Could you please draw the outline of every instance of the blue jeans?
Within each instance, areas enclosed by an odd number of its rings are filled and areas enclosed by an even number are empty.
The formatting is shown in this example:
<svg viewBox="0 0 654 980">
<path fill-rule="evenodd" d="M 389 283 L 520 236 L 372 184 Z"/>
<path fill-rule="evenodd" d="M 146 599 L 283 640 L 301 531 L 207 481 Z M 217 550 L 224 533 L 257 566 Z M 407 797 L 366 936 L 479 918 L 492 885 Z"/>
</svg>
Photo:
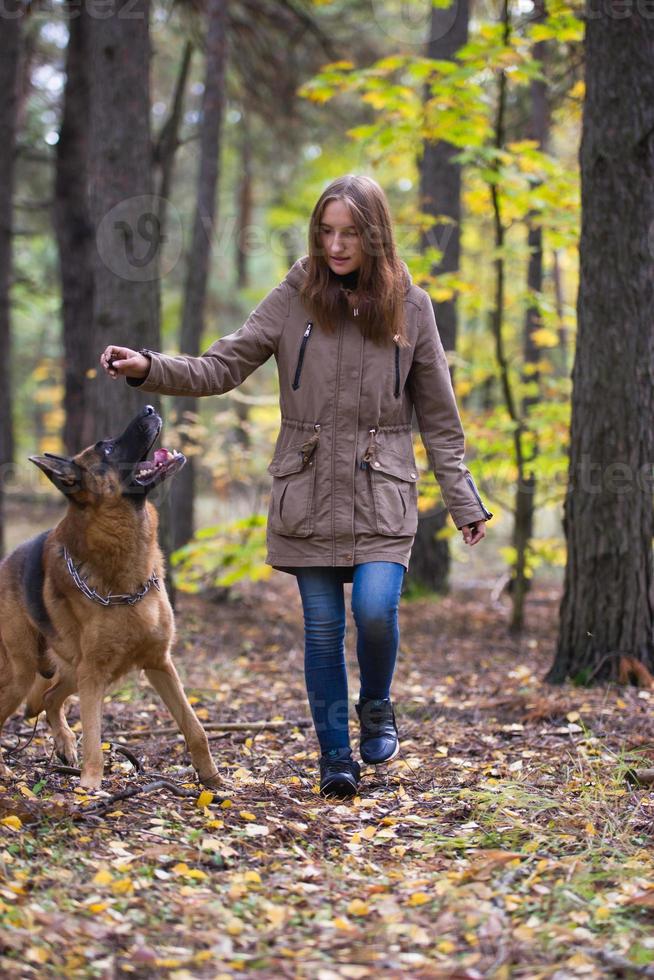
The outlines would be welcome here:
<svg viewBox="0 0 654 980">
<path fill-rule="evenodd" d="M 352 569 L 327 566 L 294 569 L 303 605 L 305 632 L 305 679 L 310 708 L 321 751 L 349 746 L 348 719 L 348 690 L 344 651 L 345 626 L 344 571 L 351 573 Z M 399 641 L 398 609 L 405 568 L 401 563 L 378 561 L 357 564 L 353 569 L 352 610 L 357 629 L 357 656 L 360 673 L 360 698 L 389 698 Z"/>
</svg>

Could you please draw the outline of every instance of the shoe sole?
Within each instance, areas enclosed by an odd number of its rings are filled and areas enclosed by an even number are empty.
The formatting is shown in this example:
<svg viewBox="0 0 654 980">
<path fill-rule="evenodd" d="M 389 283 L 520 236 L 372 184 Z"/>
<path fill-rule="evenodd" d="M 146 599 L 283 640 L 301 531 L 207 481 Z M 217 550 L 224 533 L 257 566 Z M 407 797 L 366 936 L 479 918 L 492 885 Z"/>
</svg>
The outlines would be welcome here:
<svg viewBox="0 0 654 980">
<path fill-rule="evenodd" d="M 319 793 L 323 796 L 332 796 L 340 798 L 345 798 L 355 796 L 358 791 L 358 787 L 354 782 L 334 780 L 321 788 Z"/>
<path fill-rule="evenodd" d="M 398 739 L 396 745 L 396 746 L 392 754 L 386 759 L 382 760 L 378 762 L 370 762 L 365 759 L 363 754 L 360 751 L 361 758 L 363 762 L 367 765 L 376 765 L 374 766 L 384 765 L 389 763 L 396 758 L 399 753 L 400 747 L 400 743 Z"/>
</svg>

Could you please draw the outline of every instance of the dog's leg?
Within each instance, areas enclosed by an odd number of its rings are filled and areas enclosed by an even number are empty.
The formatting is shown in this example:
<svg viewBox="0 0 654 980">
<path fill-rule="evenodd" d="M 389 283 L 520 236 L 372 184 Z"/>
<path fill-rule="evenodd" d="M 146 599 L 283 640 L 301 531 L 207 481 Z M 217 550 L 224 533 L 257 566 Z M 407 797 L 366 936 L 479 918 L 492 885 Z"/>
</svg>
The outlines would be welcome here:
<svg viewBox="0 0 654 980">
<path fill-rule="evenodd" d="M 202 784 L 211 787 L 219 787 L 222 783 L 211 754 L 206 733 L 188 701 L 180 680 L 172 661 L 166 659 L 158 669 L 145 669 L 148 679 L 170 711 L 184 736 L 194 767 Z"/>
<path fill-rule="evenodd" d="M 90 672 L 84 671 L 83 676 L 78 675 L 78 686 L 80 702 L 80 713 L 82 729 L 82 736 L 83 758 L 80 786 L 87 789 L 100 789 L 103 772 L 103 757 L 101 743 L 102 702 L 106 686 Z"/>
<path fill-rule="evenodd" d="M 57 757 L 70 766 L 77 766 L 78 760 L 75 736 L 67 722 L 64 709 L 66 699 L 77 690 L 76 678 L 67 670 L 57 675 L 56 682 L 48 688 L 43 697 L 43 702 L 46 712 L 47 719 L 51 729 Z"/>
<path fill-rule="evenodd" d="M 31 652 L 24 642 L 20 645 L 12 643 L 12 648 L 25 649 L 25 656 L 10 658 L 6 647 L 0 638 L 0 668 L 2 672 L 3 680 L 0 690 L 0 733 L 8 717 L 19 707 L 31 685 L 35 675 L 35 656 L 29 656 Z M 0 746 L 0 778 L 7 779 L 12 778 L 13 774 L 2 760 L 2 749 Z"/>
</svg>

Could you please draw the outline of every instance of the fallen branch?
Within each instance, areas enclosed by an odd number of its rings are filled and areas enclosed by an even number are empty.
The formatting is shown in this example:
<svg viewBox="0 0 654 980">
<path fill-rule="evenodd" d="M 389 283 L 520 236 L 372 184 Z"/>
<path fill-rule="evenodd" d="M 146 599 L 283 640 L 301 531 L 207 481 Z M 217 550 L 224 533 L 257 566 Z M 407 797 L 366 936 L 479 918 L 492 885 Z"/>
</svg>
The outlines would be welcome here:
<svg viewBox="0 0 654 980">
<path fill-rule="evenodd" d="M 650 978 L 654 977 L 654 966 L 637 964 L 623 956 L 610 950 L 604 949 L 596 949 L 592 947 L 580 947 L 579 952 L 590 958 L 592 957 L 600 960 L 606 965 L 622 972 Z"/>
<path fill-rule="evenodd" d="M 238 723 L 227 723 L 211 722 L 202 724 L 205 731 L 257 731 L 290 727 L 308 728 L 312 723 L 308 720 L 284 720 L 274 721 L 258 721 Z M 169 726 L 164 728 L 136 729 L 120 731 L 113 733 L 113 738 L 138 738 L 180 734 L 178 727 Z"/>
<path fill-rule="evenodd" d="M 151 793 L 166 788 L 176 796 L 186 798 L 198 796 L 199 791 L 185 789 L 166 779 L 160 779 L 142 786 L 135 786 L 112 795 L 109 799 L 103 800 L 86 808 L 80 812 L 79 816 L 83 817 L 88 814 L 94 816 L 103 815 L 111 809 L 116 803 L 124 801 L 138 795 Z"/>
<path fill-rule="evenodd" d="M 625 774 L 625 780 L 633 785 L 650 785 L 654 784 L 654 768 L 649 768 L 647 769 L 629 769 Z"/>
</svg>

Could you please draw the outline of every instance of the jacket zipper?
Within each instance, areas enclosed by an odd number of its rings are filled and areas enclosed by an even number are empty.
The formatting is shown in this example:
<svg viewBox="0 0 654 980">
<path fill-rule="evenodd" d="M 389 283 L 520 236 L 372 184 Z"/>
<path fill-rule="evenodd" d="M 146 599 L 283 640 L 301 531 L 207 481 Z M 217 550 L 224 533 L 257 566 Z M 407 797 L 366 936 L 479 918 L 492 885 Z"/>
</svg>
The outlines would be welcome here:
<svg viewBox="0 0 654 980">
<path fill-rule="evenodd" d="M 476 498 L 486 518 L 489 519 L 493 516 L 491 512 L 486 509 L 481 500 L 471 477 L 466 476 L 466 479 Z"/>
<path fill-rule="evenodd" d="M 395 350 L 395 380 L 394 397 L 399 399 L 400 393 L 400 350 L 398 345 L 396 343 Z"/>
<path fill-rule="evenodd" d="M 313 327 L 313 323 L 308 321 L 303 335 L 299 351 L 297 363 L 294 378 L 292 385 L 293 390 L 297 390 L 300 384 L 300 379 L 305 352 L 306 346 Z"/>
</svg>

